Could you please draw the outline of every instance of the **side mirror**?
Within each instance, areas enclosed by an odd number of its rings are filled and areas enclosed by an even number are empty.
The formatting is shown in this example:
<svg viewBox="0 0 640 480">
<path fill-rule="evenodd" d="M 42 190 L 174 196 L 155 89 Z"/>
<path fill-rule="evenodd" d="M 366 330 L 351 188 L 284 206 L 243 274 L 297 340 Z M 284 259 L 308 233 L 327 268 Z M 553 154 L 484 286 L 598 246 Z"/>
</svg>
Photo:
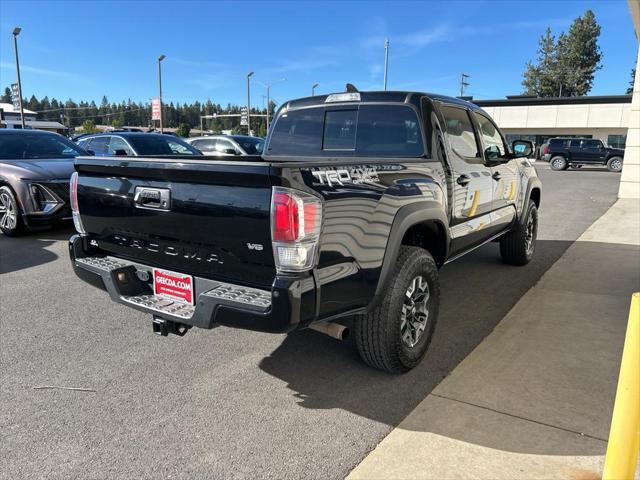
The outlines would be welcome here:
<svg viewBox="0 0 640 480">
<path fill-rule="evenodd" d="M 516 140 L 512 142 L 512 149 L 516 158 L 530 157 L 533 153 L 534 149 L 532 142 L 527 140 Z"/>
<path fill-rule="evenodd" d="M 94 156 L 95 156 L 95 151 L 88 149 L 90 150 L 86 150 L 89 155 Z"/>
<path fill-rule="evenodd" d="M 233 148 L 227 148 L 223 151 L 227 154 L 232 155 L 236 155 L 239 153 Z"/>
<path fill-rule="evenodd" d="M 114 153 L 115 156 L 126 156 L 128 155 L 126 150 L 122 149 L 116 149 Z"/>
</svg>

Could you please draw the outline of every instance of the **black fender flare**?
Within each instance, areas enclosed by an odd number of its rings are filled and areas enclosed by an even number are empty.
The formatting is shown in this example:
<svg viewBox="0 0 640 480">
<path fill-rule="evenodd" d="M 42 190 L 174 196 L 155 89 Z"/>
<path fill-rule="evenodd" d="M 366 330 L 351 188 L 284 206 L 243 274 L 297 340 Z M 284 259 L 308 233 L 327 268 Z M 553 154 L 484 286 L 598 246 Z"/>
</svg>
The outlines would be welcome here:
<svg viewBox="0 0 640 480">
<path fill-rule="evenodd" d="M 537 177 L 530 177 L 527 183 L 526 190 L 524 198 L 523 207 L 518 220 L 521 223 L 523 223 L 531 200 L 533 190 L 536 189 L 540 191 L 540 200 L 541 202 L 542 184 L 541 180 Z"/>
<path fill-rule="evenodd" d="M 390 277 L 401 246 L 404 235 L 412 226 L 429 221 L 434 221 L 441 224 L 445 237 L 444 256 L 446 260 L 448 254 L 450 239 L 447 216 L 442 204 L 434 201 L 420 201 L 401 207 L 398 211 L 395 216 L 391 227 L 385 251 L 372 305 L 376 303 L 384 290 Z"/>
</svg>

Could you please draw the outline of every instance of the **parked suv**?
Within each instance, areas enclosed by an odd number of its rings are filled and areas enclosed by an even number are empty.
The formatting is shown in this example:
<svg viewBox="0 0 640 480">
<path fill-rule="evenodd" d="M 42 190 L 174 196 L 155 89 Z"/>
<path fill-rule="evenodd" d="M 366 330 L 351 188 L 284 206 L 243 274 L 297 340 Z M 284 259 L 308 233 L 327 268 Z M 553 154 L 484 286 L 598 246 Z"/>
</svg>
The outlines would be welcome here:
<svg viewBox="0 0 640 480">
<path fill-rule="evenodd" d="M 70 256 L 75 273 L 89 284 L 106 290 L 114 301 L 153 315 L 154 332 L 183 334 L 193 326 L 210 329 L 219 325 L 275 333 L 311 328 L 341 339 L 345 333 L 344 318 L 352 319 L 356 344 L 365 363 L 395 374 L 416 367 L 427 351 L 438 317 L 440 290 L 439 267 L 495 239 L 505 264 L 526 266 L 535 252 L 541 184 L 528 158 L 534 154 L 532 142 L 517 139 L 510 146 L 494 122 L 480 107 L 455 98 L 421 93 L 387 92 L 349 92 L 303 98 L 286 102 L 277 114 L 263 154 L 243 157 L 241 163 L 214 157 L 195 162 L 179 158 L 101 158 L 99 170 L 90 159 L 78 159 L 71 186 L 77 234 L 70 239 Z M 505 268 L 504 275 L 516 274 Z"/>
<path fill-rule="evenodd" d="M 610 147 L 606 145 L 599 139 L 579 138 L 553 138 L 549 140 L 548 148 L 545 154 L 545 159 L 549 161 L 553 170 L 565 170 L 569 167 L 578 168 L 591 165 L 606 166 L 610 172 L 620 172 L 622 168 L 624 150 Z"/>
</svg>

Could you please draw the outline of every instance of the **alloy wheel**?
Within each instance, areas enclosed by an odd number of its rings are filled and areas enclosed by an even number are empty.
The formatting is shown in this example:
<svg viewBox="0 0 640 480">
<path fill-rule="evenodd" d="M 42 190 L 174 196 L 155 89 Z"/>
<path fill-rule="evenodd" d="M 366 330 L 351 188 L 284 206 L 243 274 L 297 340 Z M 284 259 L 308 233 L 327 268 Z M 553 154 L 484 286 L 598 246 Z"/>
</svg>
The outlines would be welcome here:
<svg viewBox="0 0 640 480">
<path fill-rule="evenodd" d="M 427 280 L 421 276 L 417 276 L 411 282 L 405 293 L 401 316 L 401 323 L 400 328 L 402 341 L 407 347 L 412 348 L 418 343 L 427 326 L 429 314 L 429 301 L 430 293 Z"/>
<path fill-rule="evenodd" d="M 5 191 L 0 194 L 0 227 L 8 230 L 12 230 L 16 227 L 17 223 L 17 217 L 16 208 L 10 197 Z"/>
<path fill-rule="evenodd" d="M 536 226 L 534 216 L 531 212 L 527 220 L 525 235 L 525 247 L 527 255 L 532 254 L 534 247 L 534 239 Z"/>
</svg>

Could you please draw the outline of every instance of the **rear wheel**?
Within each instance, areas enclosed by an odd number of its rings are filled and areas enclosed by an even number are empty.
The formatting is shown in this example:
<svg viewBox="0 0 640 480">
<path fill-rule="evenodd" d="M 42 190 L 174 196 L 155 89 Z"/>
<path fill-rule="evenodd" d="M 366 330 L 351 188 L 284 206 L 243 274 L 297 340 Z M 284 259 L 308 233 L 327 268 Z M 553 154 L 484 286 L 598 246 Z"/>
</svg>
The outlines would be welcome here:
<svg viewBox="0 0 640 480">
<path fill-rule="evenodd" d="M 377 307 L 368 314 L 357 316 L 355 323 L 355 341 L 361 357 L 370 366 L 392 373 L 403 373 L 418 365 L 426 353 L 434 331 L 438 315 L 440 290 L 437 266 L 432 256 L 426 250 L 416 247 L 402 247 L 387 288 Z"/>
<path fill-rule="evenodd" d="M 24 234 L 27 230 L 22 219 L 19 207 L 13 192 L 8 186 L 0 186 L 0 229 L 6 236 L 18 236 Z"/>
<path fill-rule="evenodd" d="M 557 157 L 553 157 L 550 161 L 550 165 L 552 170 L 560 171 L 561 170 L 566 170 L 568 166 L 568 162 L 567 161 L 564 157 L 560 156 L 555 156 Z"/>
<path fill-rule="evenodd" d="M 622 170 L 623 160 L 621 157 L 612 157 L 608 160 L 607 165 L 607 169 L 612 172 L 619 172 Z"/>
<path fill-rule="evenodd" d="M 503 236 L 500 240 L 500 251 L 503 262 L 512 265 L 522 266 L 530 262 L 533 256 L 537 237 L 538 221 L 538 214 L 536 204 L 530 200 L 526 215 L 524 222 L 518 222 L 517 226 L 509 233 Z"/>
</svg>

